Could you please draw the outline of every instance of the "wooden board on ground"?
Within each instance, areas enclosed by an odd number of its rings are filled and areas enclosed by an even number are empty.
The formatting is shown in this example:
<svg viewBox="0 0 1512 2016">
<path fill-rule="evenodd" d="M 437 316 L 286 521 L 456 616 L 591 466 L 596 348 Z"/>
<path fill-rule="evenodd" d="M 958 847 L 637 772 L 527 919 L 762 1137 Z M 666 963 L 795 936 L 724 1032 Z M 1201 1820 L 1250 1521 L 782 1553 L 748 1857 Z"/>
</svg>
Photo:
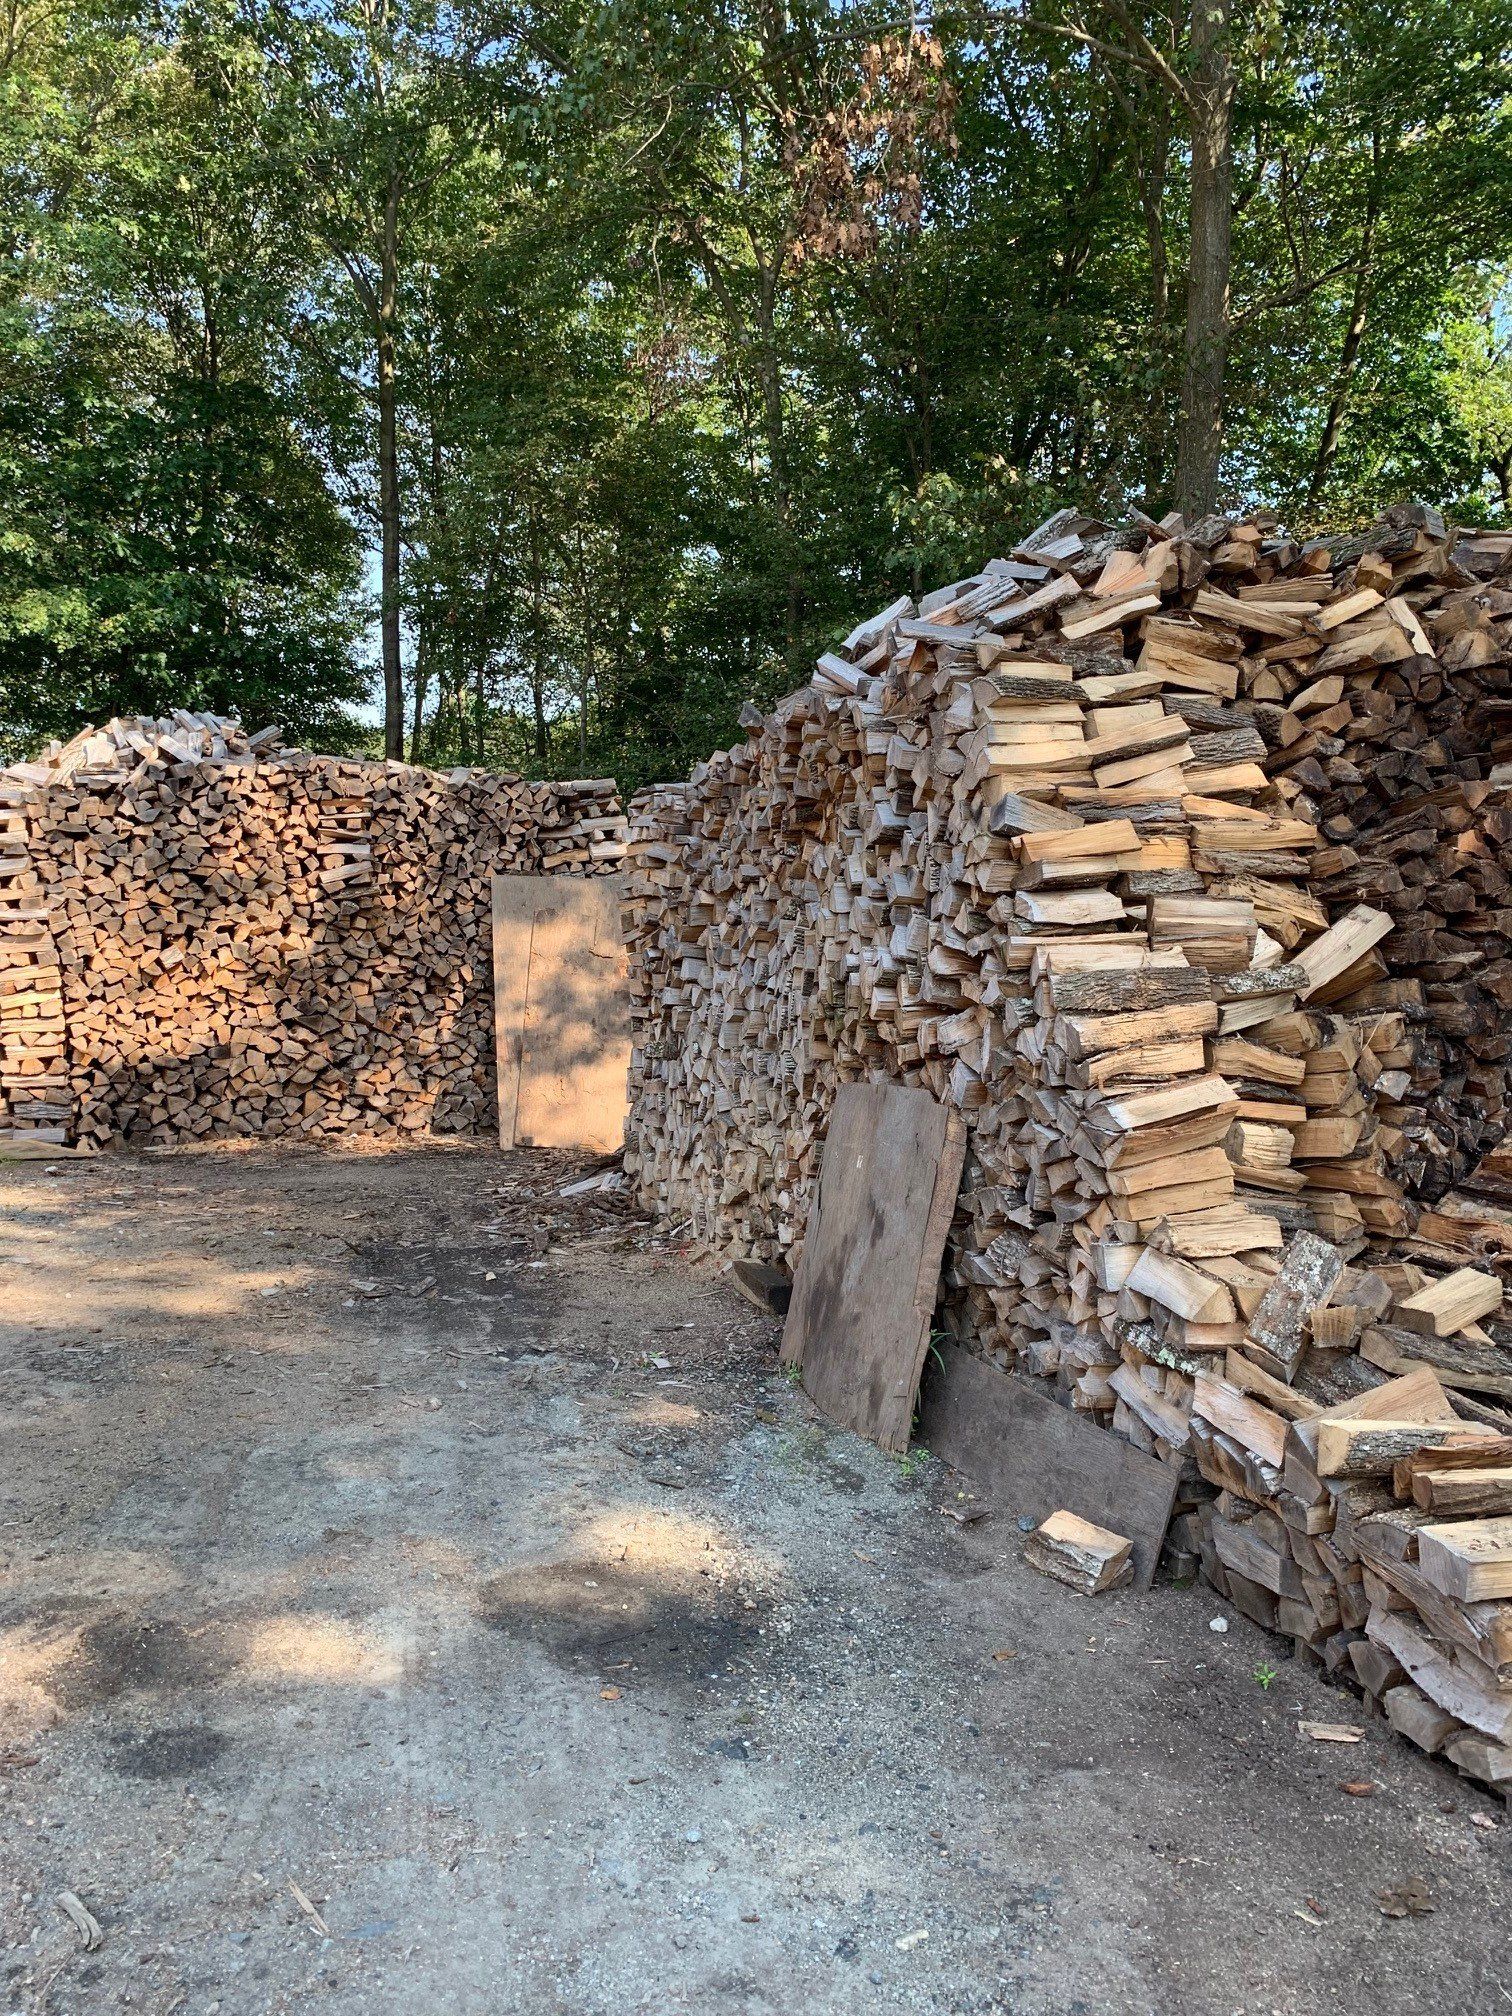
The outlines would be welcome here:
<svg viewBox="0 0 1512 2016">
<path fill-rule="evenodd" d="M 1151 1585 L 1175 1498 L 1177 1470 L 1150 1457 L 1049 1399 L 1037 1386 L 1003 1371 L 950 1343 L 932 1350 L 921 1396 L 920 1440 L 933 1453 L 968 1475 L 1004 1513 L 1042 1521 L 1061 1507 L 1130 1538 L 1133 1547 L 1134 1587 L 1142 1592 Z"/>
<path fill-rule="evenodd" d="M 783 1336 L 782 1363 L 799 1366 L 804 1388 L 827 1415 L 893 1451 L 907 1450 L 914 1405 L 938 1290 L 941 1264 L 965 1157 L 965 1122 L 922 1089 L 892 1084 L 843 1085 L 836 1096 Z"/>
<path fill-rule="evenodd" d="M 612 1152 L 622 1144 L 630 1050 L 625 954 L 620 915 L 621 877 L 498 875 L 493 878 L 493 946 L 500 1147 L 533 1146 Z"/>
</svg>

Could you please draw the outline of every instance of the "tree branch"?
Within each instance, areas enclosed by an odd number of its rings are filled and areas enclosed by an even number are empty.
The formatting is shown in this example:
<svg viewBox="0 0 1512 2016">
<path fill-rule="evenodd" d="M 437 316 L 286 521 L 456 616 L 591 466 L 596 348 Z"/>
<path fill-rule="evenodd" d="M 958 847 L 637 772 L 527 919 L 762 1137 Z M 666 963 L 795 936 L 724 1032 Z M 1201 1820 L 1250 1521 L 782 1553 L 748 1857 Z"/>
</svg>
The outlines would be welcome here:
<svg viewBox="0 0 1512 2016">
<path fill-rule="evenodd" d="M 1247 326 L 1264 315 L 1298 303 L 1343 274 L 1354 271 L 1359 263 L 1354 255 L 1335 262 L 1320 272 L 1302 278 L 1290 286 L 1252 304 L 1240 313 L 1229 318 L 1228 326 L 1231 333 Z"/>
</svg>

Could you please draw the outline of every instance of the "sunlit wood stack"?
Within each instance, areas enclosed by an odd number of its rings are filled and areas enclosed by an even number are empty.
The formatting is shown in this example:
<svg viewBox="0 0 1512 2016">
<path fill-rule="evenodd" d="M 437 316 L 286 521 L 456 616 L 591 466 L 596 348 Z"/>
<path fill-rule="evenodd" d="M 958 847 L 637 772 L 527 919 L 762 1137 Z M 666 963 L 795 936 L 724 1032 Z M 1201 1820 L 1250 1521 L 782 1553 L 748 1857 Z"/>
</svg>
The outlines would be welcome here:
<svg viewBox="0 0 1512 2016">
<path fill-rule="evenodd" d="M 625 829 L 611 779 L 545 784 L 466 770 L 443 775 L 408 766 L 318 756 L 284 747 L 275 729 L 248 737 L 234 722 L 182 712 L 165 721 L 118 721 L 0 774 L 0 1094 L 0 1137 L 12 1143 L 178 1142 L 230 1135 L 292 1134 L 315 1140 L 357 1131 L 464 1132 L 491 1127 L 494 1101 L 489 882 L 494 870 L 606 872 L 619 866 Z"/>
<path fill-rule="evenodd" d="M 870 1070 L 914 1076 L 971 1113 L 982 1182 L 968 1185 L 966 1257 L 1009 1243 L 965 1268 L 979 1335 L 1015 1348 L 1049 1336 L 1078 1251 L 1099 1240 L 1102 1222 L 1155 1226 L 1105 1200 L 1160 1194 L 1153 1157 L 1122 1147 L 1120 1175 L 1081 1128 L 1082 1115 L 1113 1089 L 1221 1077 L 1233 1108 L 1170 1133 L 1171 1155 L 1205 1131 L 1204 1188 L 1184 1187 L 1188 1211 L 1265 1204 L 1272 1229 L 1309 1225 L 1346 1240 L 1408 1227 L 1361 1085 L 1411 1060 L 1401 1015 L 1339 1012 L 1352 993 L 1386 974 L 1377 948 L 1391 921 L 1364 904 L 1333 926 L 1307 881 L 1319 834 L 1299 785 L 1267 779 L 1268 742 L 1241 690 L 1271 678 L 1273 629 L 1291 633 L 1352 586 L 1306 566 L 1307 596 L 1258 593 L 1264 576 L 1302 563 L 1262 526 L 1146 527 L 1117 535 L 1066 512 L 978 578 L 883 612 L 820 662 L 814 683 L 750 725 L 748 742 L 636 806 L 632 923 L 642 960 L 636 1154 L 650 1188 L 669 1191 L 711 1245 L 790 1251 L 801 1224 L 813 1147 L 835 1081 Z"/>
<path fill-rule="evenodd" d="M 629 909 L 637 1032 L 628 1164 L 645 1198 L 716 1253 L 793 1260 L 835 1085 L 871 1074 L 922 1083 L 967 1113 L 972 1144 L 946 1271 L 945 1321 L 975 1349 L 1054 1383 L 1065 1401 L 1181 1471 L 1178 1541 L 1244 1600 L 1234 1555 L 1276 1509 L 1287 1436 L 1307 1411 L 1364 1394 L 1424 1355 L 1400 1345 L 1392 1310 L 1456 1257 L 1419 1243 L 1423 1274 L 1403 1272 L 1416 1213 L 1391 1172 L 1406 1163 L 1416 998 L 1393 990 L 1392 917 L 1363 882 L 1327 901 L 1339 841 L 1320 827 L 1319 797 L 1344 787 L 1348 725 L 1435 664 L 1433 620 L 1470 571 L 1428 514 L 1401 513 L 1359 541 L 1298 548 L 1270 520 L 1140 523 L 1115 531 L 1065 511 L 980 575 L 880 613 L 820 660 L 812 685 L 749 722 L 746 742 L 633 807 Z M 1318 1589 L 1319 1607 L 1265 1617 L 1337 1665 L 1364 1631 Z M 1274 1477 L 1233 1459 L 1257 1406 Z M 1456 1385 L 1445 1407 L 1480 1418 L 1489 1401 Z M 1500 1317 L 1487 1312 L 1483 1351 L 1502 1364 Z M 1335 1497 L 1325 1488 L 1306 1539 L 1323 1534 Z M 1289 1587 L 1304 1568 L 1272 1532 Z"/>
</svg>

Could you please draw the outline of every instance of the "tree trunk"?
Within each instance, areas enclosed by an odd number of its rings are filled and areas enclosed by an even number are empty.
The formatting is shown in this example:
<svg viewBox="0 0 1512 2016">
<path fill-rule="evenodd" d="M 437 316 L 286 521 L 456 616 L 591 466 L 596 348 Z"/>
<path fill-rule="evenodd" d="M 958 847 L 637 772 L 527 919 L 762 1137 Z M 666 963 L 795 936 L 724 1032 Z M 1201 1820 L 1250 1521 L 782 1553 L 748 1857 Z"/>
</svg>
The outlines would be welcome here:
<svg viewBox="0 0 1512 2016">
<path fill-rule="evenodd" d="M 392 179 L 388 187 L 382 224 L 377 329 L 377 375 L 379 490 L 381 545 L 381 631 L 384 696 L 385 756 L 391 760 L 402 760 L 404 752 L 404 696 L 402 672 L 400 612 L 400 520 L 395 353 L 398 259 L 398 188 Z"/>
<path fill-rule="evenodd" d="M 1168 325 L 1170 309 L 1170 276 L 1165 224 L 1165 204 L 1169 167 L 1171 110 L 1169 97 L 1162 92 L 1155 103 L 1155 129 L 1147 158 L 1141 155 L 1139 177 L 1141 207 L 1150 259 L 1151 311 L 1151 337 L 1164 367 L 1168 352 Z M 1168 382 L 1163 368 L 1160 393 L 1152 398 L 1145 439 L 1143 488 L 1145 508 L 1157 516 L 1164 515 L 1160 495 L 1169 466 L 1169 405 L 1165 387 Z"/>
<path fill-rule="evenodd" d="M 533 509 L 529 516 L 530 536 L 532 639 L 532 691 L 535 758 L 544 769 L 549 751 L 549 737 L 544 702 L 545 677 L 541 568 L 541 560 L 536 516 Z"/>
<path fill-rule="evenodd" d="M 421 609 L 431 608 L 429 624 L 421 615 L 417 650 L 415 703 L 410 760 L 418 764 L 423 732 L 423 702 L 428 689 L 431 655 L 436 658 L 437 726 L 439 732 L 449 662 L 452 679 L 455 684 L 457 660 L 455 594 L 451 588 L 439 613 L 432 604 L 421 603 Z M 428 540 L 433 559 L 438 539 L 450 567 L 455 564 L 450 551 L 442 461 L 436 409 L 436 393 L 432 371 L 427 402 L 427 418 L 430 442 L 430 504 L 435 531 Z"/>
<path fill-rule="evenodd" d="M 1332 394 L 1309 482 L 1306 505 L 1310 514 L 1316 511 L 1336 454 L 1349 396 L 1358 366 L 1358 360 L 1367 317 L 1370 278 L 1364 266 L 1357 272 L 1353 302 Z"/>
<path fill-rule="evenodd" d="M 1232 224 L 1232 113 L 1234 78 L 1230 57 L 1231 0 L 1192 0 L 1192 67 L 1187 86 L 1191 134 L 1190 241 L 1181 413 L 1178 440 L 1177 505 L 1190 521 L 1214 509 L 1218 494 L 1229 326 Z"/>
<path fill-rule="evenodd" d="M 421 759 L 424 707 L 429 681 L 429 627 L 422 613 L 419 620 L 414 671 L 414 688 L 412 722 L 409 752 L 410 764 L 419 764 Z"/>
<path fill-rule="evenodd" d="M 776 305 L 780 256 L 772 261 L 763 257 L 758 249 L 756 258 L 758 283 L 756 317 L 758 338 L 757 367 L 771 488 L 782 538 L 787 591 L 785 639 L 790 648 L 796 640 L 802 600 L 802 581 L 792 523 L 792 500 L 787 451 L 780 361 L 776 341 Z"/>
<path fill-rule="evenodd" d="M 1362 229 L 1360 259 L 1356 272 L 1351 309 L 1329 406 L 1311 474 L 1307 498 L 1307 511 L 1316 511 L 1337 451 L 1344 417 L 1356 374 L 1368 313 L 1372 273 L 1371 262 L 1379 204 L 1374 184 Z"/>
<path fill-rule="evenodd" d="M 594 600 L 589 583 L 580 525 L 576 530 L 577 588 L 581 608 L 585 612 L 579 687 L 578 752 L 580 773 L 586 768 L 587 730 L 590 691 L 598 692 L 598 678 L 595 627 L 593 617 Z"/>
</svg>

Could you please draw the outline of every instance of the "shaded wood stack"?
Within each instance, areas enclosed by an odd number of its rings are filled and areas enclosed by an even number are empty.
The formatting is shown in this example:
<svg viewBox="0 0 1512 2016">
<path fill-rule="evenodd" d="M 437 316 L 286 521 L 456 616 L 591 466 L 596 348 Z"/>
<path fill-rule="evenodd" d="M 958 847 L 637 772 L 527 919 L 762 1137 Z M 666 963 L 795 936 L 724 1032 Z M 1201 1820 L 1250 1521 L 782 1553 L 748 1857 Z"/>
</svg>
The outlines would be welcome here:
<svg viewBox="0 0 1512 2016">
<path fill-rule="evenodd" d="M 1400 1140 L 1392 1165 L 1415 1196 L 1435 1202 L 1505 1137 L 1512 1044 L 1506 1021 L 1512 1002 L 1512 887 L 1505 864 L 1512 812 L 1512 533 L 1449 536 L 1435 514 L 1404 507 L 1354 543 L 1356 595 L 1382 598 L 1346 629 L 1363 630 L 1316 661 L 1328 677 L 1290 695 L 1288 709 L 1259 708 L 1259 724 L 1274 745 L 1270 766 L 1311 793 L 1326 844 L 1315 861 L 1312 889 L 1335 910 L 1363 900 L 1389 911 L 1397 926 L 1391 948 L 1392 979 L 1374 998 L 1407 1011 L 1418 1052 L 1410 1074 L 1393 1074 L 1381 1112 Z"/>
<path fill-rule="evenodd" d="M 493 1126 L 494 1097 L 489 879 L 494 870 L 604 872 L 620 865 L 624 827 L 611 780 L 541 783 L 465 770 L 442 775 L 412 767 L 318 756 L 282 747 L 275 729 L 247 737 L 234 722 L 183 712 L 166 721 L 117 721 L 0 775 L 11 872 L 0 891 L 0 1037 L 6 1106 L 0 1130 L 13 1137 L 166 1143 L 231 1135 L 294 1134 L 313 1140 L 359 1131 L 472 1131 Z"/>
<path fill-rule="evenodd" d="M 0 1144 L 39 1146 L 65 1142 L 73 1111 L 65 1052 L 60 963 L 39 878 L 31 854 L 29 812 L 38 792 L 35 783 L 0 773 Z"/>
</svg>

